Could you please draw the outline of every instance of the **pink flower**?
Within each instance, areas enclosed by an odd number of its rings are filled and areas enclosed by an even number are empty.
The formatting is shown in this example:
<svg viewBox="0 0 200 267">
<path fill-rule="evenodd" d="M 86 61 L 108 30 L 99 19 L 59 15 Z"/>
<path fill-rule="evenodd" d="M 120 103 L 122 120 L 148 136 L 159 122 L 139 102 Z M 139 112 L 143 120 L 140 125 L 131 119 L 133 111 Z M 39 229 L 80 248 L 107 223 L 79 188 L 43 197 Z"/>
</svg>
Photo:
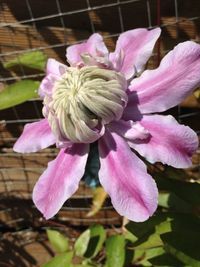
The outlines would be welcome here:
<svg viewBox="0 0 200 267">
<path fill-rule="evenodd" d="M 159 28 L 150 31 L 143 29 L 130 30 L 120 35 L 114 53 L 109 53 L 100 34 L 94 34 L 84 43 L 71 46 L 67 50 L 67 57 L 70 67 L 62 64 L 53 59 L 48 60 L 46 74 L 39 89 L 39 95 L 43 98 L 44 104 L 43 113 L 45 118 L 38 122 L 26 125 L 22 134 L 14 146 L 15 151 L 23 153 L 34 152 L 47 147 L 55 143 L 61 149 L 55 160 L 51 161 L 35 186 L 33 193 L 33 200 L 38 209 L 42 212 L 46 219 L 50 218 L 56 214 L 67 199 L 77 190 L 79 182 L 83 175 L 89 151 L 90 143 L 98 141 L 100 161 L 99 179 L 106 192 L 110 195 L 114 207 L 121 215 L 138 222 L 146 220 L 155 212 L 157 205 L 158 192 L 155 182 L 147 172 L 145 164 L 131 149 L 135 151 L 152 163 L 159 161 L 177 168 L 188 168 L 191 164 L 191 157 L 199 145 L 196 134 L 188 127 L 180 124 L 171 116 L 156 115 L 155 112 L 162 112 L 178 104 L 200 84 L 200 45 L 190 41 L 184 42 L 178 45 L 164 57 L 158 69 L 142 71 L 152 52 L 154 45 L 160 34 Z"/>
</svg>

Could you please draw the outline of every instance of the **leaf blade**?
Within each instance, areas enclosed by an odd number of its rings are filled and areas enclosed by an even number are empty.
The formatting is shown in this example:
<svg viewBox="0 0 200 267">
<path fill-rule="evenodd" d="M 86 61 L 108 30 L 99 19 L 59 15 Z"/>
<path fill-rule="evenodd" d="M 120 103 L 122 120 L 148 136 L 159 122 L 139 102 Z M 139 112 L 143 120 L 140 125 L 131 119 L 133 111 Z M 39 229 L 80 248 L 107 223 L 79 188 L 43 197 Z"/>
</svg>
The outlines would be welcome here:
<svg viewBox="0 0 200 267">
<path fill-rule="evenodd" d="M 35 98 L 38 96 L 37 92 L 38 86 L 39 88 L 39 83 L 38 81 L 28 80 L 22 80 L 6 87 L 3 91 L 0 92 L 0 110 L 6 109 L 22 103 L 30 99 Z"/>
<path fill-rule="evenodd" d="M 178 236 L 175 232 L 166 233 L 160 236 L 163 241 L 165 246 L 166 251 L 172 255 L 185 264 L 188 264 L 189 266 L 200 267 L 200 234 L 198 233 L 190 232 L 186 231 L 182 231 Z"/>
<path fill-rule="evenodd" d="M 106 242 L 106 267 L 114 267 L 112 266 L 119 267 L 123 267 L 125 262 L 125 240 L 124 236 L 120 235 L 116 235 L 109 237 Z"/>
<path fill-rule="evenodd" d="M 70 267 L 71 265 L 71 261 L 73 256 L 73 252 L 67 252 L 69 253 L 64 253 L 60 255 L 54 257 L 49 261 L 43 265 L 41 266 L 44 267 L 66 267 L 66 266 Z"/>
<path fill-rule="evenodd" d="M 67 251 L 69 246 L 68 239 L 63 235 L 59 232 L 54 230 L 48 229 L 47 232 L 47 234 L 49 241 L 54 249 L 55 249 L 56 252 L 61 253 L 65 252 Z"/>
<path fill-rule="evenodd" d="M 83 256 L 85 253 L 87 249 L 90 237 L 90 229 L 88 229 L 85 231 L 79 236 L 74 245 L 74 249 L 77 256 Z"/>
<path fill-rule="evenodd" d="M 89 228 L 90 230 L 90 238 L 87 249 L 84 255 L 87 258 L 94 258 L 100 251 L 106 238 L 106 233 L 103 227 L 104 226 L 98 225 L 94 225 Z"/>
<path fill-rule="evenodd" d="M 43 52 L 39 51 L 30 51 L 32 52 L 28 52 L 21 55 L 19 55 L 15 58 L 8 61 L 3 64 L 4 68 L 8 69 L 11 68 L 21 65 L 21 66 L 37 70 L 42 71 L 44 71 L 47 59 L 47 57 Z"/>
</svg>

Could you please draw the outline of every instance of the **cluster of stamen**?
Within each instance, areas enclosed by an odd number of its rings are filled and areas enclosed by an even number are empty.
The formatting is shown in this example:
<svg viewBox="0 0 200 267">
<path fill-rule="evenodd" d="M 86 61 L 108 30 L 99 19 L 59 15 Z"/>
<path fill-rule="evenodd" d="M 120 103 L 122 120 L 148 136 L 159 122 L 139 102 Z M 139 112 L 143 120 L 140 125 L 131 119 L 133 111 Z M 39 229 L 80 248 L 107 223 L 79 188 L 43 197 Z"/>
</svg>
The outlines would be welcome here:
<svg viewBox="0 0 200 267">
<path fill-rule="evenodd" d="M 126 87 L 126 81 L 123 75 L 112 70 L 100 68 L 96 66 L 84 66 L 86 67 L 79 68 L 69 67 L 66 72 L 62 75 L 60 79 L 56 81 L 51 96 L 45 96 L 44 101 L 44 116 L 47 117 L 52 130 L 59 140 L 63 140 L 68 139 L 73 142 L 77 142 L 90 143 L 96 141 L 102 133 L 104 125 L 114 120 L 119 120 L 121 117 L 125 106 L 127 102 Z"/>
</svg>

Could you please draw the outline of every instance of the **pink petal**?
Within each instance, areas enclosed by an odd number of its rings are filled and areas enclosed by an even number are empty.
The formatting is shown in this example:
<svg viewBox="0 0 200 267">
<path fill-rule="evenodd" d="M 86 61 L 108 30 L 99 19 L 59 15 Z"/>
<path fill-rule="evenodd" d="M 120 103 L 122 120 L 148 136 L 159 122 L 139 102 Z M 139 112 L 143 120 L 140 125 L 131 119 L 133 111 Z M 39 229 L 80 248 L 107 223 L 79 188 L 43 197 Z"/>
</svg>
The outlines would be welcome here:
<svg viewBox="0 0 200 267">
<path fill-rule="evenodd" d="M 87 41 L 80 44 L 73 45 L 68 47 L 67 49 L 67 53 L 66 54 L 67 60 L 70 64 L 71 65 L 76 65 L 82 63 L 81 54 L 87 53 L 94 57 L 104 56 L 109 53 L 108 52 L 108 51 L 103 41 L 103 40 L 102 36 L 96 33 L 92 35 L 91 35 L 89 39 Z"/>
<path fill-rule="evenodd" d="M 130 140 L 141 139 L 146 139 L 149 135 L 148 131 L 138 122 L 134 122 L 130 120 L 128 121 L 118 120 L 120 121 L 114 121 L 108 125 L 110 131 L 115 132 L 121 136 L 125 138 Z"/>
<path fill-rule="evenodd" d="M 43 149 L 52 145 L 56 142 L 55 138 L 48 123 L 47 119 L 43 119 L 40 121 L 28 124 L 25 125 L 24 129 L 22 134 L 17 141 L 12 149 L 16 152 L 23 153 L 28 153 L 35 152 L 39 150 Z"/>
<path fill-rule="evenodd" d="M 120 215 L 124 216 L 131 220 L 139 222 L 146 220 L 153 214 L 156 209 L 157 205 L 158 191 L 155 182 L 147 172 L 145 164 L 134 154 L 132 152 L 123 138 L 114 133 L 107 132 L 104 137 L 100 139 L 99 144 L 100 161 L 101 165 L 99 176 L 100 181 L 106 192 L 110 195 L 112 203 L 114 207 Z"/>
<path fill-rule="evenodd" d="M 46 75 L 42 81 L 38 90 L 38 95 L 42 98 L 44 98 L 45 95 L 47 95 L 51 96 L 52 92 L 52 90 L 56 81 L 57 79 L 58 81 L 58 76 L 50 74 L 49 74 L 47 75 Z"/>
<path fill-rule="evenodd" d="M 50 58 L 49 58 L 47 62 L 46 68 L 46 72 L 47 74 L 51 74 L 55 75 L 59 77 L 67 70 L 67 66 L 61 63 L 54 59 Z"/>
<path fill-rule="evenodd" d="M 152 115 L 150 116 L 144 116 L 140 123 L 145 128 L 148 130 L 151 136 L 145 140 L 135 141 L 129 142 L 130 146 L 133 148 L 149 161 L 152 163 L 156 162 L 160 162 L 173 166 L 177 168 L 187 168 L 192 164 L 191 157 L 198 147 L 198 139 L 196 133 L 191 129 L 187 126 L 181 125 L 171 116 Z"/>
<path fill-rule="evenodd" d="M 159 37 L 161 30 L 158 28 L 149 31 L 149 30 L 141 28 L 142 29 L 137 29 L 128 31 L 121 34 L 118 39 L 115 52 L 110 54 L 110 59 L 113 63 L 114 66 L 119 66 L 119 58 L 123 58 L 120 70 L 119 71 L 125 74 L 125 77 L 128 79 L 132 77 L 135 73 L 135 71 L 140 72 L 143 70 L 144 66 L 151 55 L 155 43 Z"/>
<path fill-rule="evenodd" d="M 178 104 L 194 90 L 200 83 L 200 45 L 190 41 L 188 41 L 178 45 L 170 52 L 164 57 L 158 69 L 152 70 L 148 70 L 143 73 L 140 77 L 133 80 L 129 89 L 130 90 L 129 101 L 128 105 L 125 112 L 130 114 L 135 112 L 135 108 L 138 106 L 139 111 L 144 114 L 144 113 L 161 112 L 166 110 Z"/>
<path fill-rule="evenodd" d="M 43 214 L 46 219 L 53 217 L 59 210 L 67 199 L 71 197 L 78 188 L 78 184 L 84 173 L 86 163 L 87 159 L 87 154 L 90 146 L 86 145 L 75 144 L 70 148 L 66 149 L 61 149 L 56 159 L 48 163 L 48 167 L 41 176 L 35 186 L 33 192 L 33 200 L 36 206 Z"/>
<path fill-rule="evenodd" d="M 67 70 L 67 66 L 59 62 L 54 59 L 50 58 L 51 59 L 48 59 L 46 67 L 46 74 L 47 74 L 42 81 L 39 88 L 38 93 L 41 98 L 43 98 L 47 93 L 47 95 L 51 95 L 52 93 L 52 91 L 55 81 L 59 79 L 62 74 Z"/>
</svg>

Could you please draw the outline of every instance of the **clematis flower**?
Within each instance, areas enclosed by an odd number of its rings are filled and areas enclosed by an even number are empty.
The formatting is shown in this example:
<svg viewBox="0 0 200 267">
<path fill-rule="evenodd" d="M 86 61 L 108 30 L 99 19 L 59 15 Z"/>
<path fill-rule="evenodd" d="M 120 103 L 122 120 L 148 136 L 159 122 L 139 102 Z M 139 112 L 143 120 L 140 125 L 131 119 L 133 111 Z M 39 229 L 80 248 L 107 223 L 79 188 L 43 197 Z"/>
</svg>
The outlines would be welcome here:
<svg viewBox="0 0 200 267">
<path fill-rule="evenodd" d="M 152 163 L 159 162 L 179 168 L 188 168 L 191 164 L 191 157 L 199 145 L 196 133 L 188 127 L 180 124 L 171 116 L 156 115 L 155 112 L 162 112 L 178 104 L 200 84 L 200 45 L 190 41 L 184 42 L 178 45 L 164 57 L 157 69 L 143 71 L 146 63 L 160 34 L 160 28 L 150 30 L 138 29 L 125 32 L 120 35 L 114 52 L 109 53 L 100 34 L 93 34 L 86 42 L 68 47 L 66 55 L 70 67 L 60 63 L 53 59 L 48 60 L 46 70 L 46 76 L 40 85 L 39 92 L 44 104 L 43 111 L 44 119 L 37 122 L 26 125 L 22 134 L 13 147 L 16 152 L 27 153 L 34 152 L 55 144 L 61 149 L 57 158 L 49 163 L 47 168 L 41 176 L 35 186 L 33 192 L 33 200 L 36 206 L 43 214 L 47 220 L 56 214 L 62 206 L 64 202 L 74 194 L 84 173 L 90 146 L 93 142 L 98 142 L 98 146 L 100 162 L 99 179 L 106 192 L 110 195 L 112 203 L 117 212 L 131 220 L 139 222 L 148 219 L 155 211 L 157 207 L 158 191 L 154 180 L 147 172 L 144 162 L 138 157 L 138 153 Z"/>
</svg>

